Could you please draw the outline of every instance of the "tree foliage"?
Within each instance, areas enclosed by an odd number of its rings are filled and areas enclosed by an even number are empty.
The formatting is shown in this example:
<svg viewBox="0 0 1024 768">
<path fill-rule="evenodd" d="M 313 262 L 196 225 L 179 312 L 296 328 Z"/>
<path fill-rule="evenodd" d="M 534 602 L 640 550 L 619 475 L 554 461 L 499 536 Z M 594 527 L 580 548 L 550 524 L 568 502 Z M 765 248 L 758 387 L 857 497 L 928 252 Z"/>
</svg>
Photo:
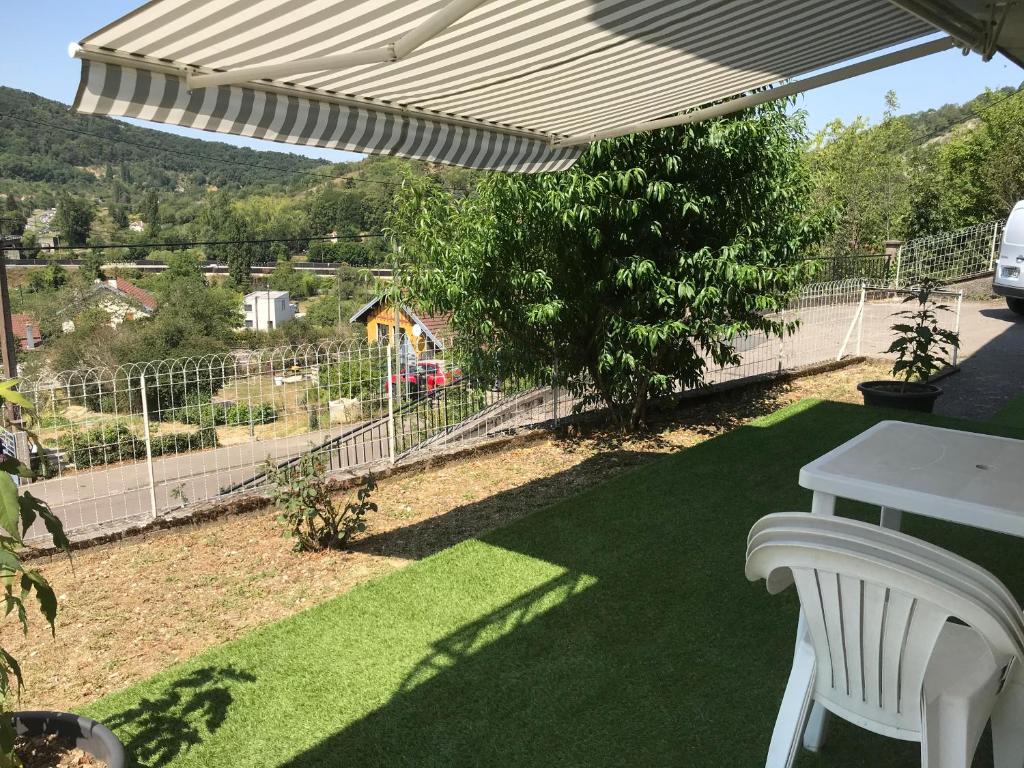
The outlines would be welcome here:
<svg viewBox="0 0 1024 768">
<path fill-rule="evenodd" d="M 60 198 L 56 210 L 55 221 L 56 227 L 68 245 L 83 245 L 87 242 L 95 213 L 92 205 L 88 200 L 63 193 Z"/>
<path fill-rule="evenodd" d="M 581 392 L 589 383 L 625 427 L 642 423 L 650 397 L 701 385 L 708 367 L 737 363 L 736 341 L 747 334 L 781 335 L 787 328 L 774 314 L 811 275 L 811 266 L 800 257 L 824 234 L 821 221 L 812 214 L 810 178 L 803 154 L 803 115 L 786 115 L 786 105 L 778 102 L 725 119 L 598 142 L 567 172 L 532 175 L 491 174 L 481 181 L 473 194 L 461 199 L 425 182 L 410 183 L 400 196 L 389 228 L 409 265 L 409 283 L 416 301 L 434 311 L 451 313 L 450 323 L 469 365 L 481 376 L 554 378 Z"/>
</svg>

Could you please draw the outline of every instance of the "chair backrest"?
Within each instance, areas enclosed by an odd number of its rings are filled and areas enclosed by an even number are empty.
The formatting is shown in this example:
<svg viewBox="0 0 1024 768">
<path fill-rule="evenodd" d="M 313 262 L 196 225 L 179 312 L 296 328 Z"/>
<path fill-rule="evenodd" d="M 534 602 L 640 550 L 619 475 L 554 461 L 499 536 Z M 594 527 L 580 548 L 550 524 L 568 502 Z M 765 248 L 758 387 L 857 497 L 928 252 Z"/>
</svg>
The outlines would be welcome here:
<svg viewBox="0 0 1024 768">
<path fill-rule="evenodd" d="M 787 513 L 762 519 L 752 532 L 748 546 L 746 574 L 750 580 L 766 579 L 773 593 L 791 581 L 796 585 L 816 660 L 815 696 L 832 711 L 870 730 L 901 738 L 917 738 L 921 729 L 921 687 L 936 640 L 948 618 L 957 617 L 980 633 L 1001 663 L 1021 654 L 1021 644 L 1013 622 L 1002 608 L 1005 596 L 990 586 L 999 582 L 989 573 L 983 578 L 972 575 L 979 565 L 962 571 L 969 575 L 966 583 L 958 583 L 954 560 L 930 559 L 914 539 L 902 548 L 898 542 L 904 535 L 887 536 L 884 547 L 879 545 L 875 527 L 842 518 L 817 518 L 810 528 L 801 528 L 800 517 L 809 518 L 805 513 Z"/>
<path fill-rule="evenodd" d="M 896 531 L 869 524 L 800 512 L 769 514 L 753 526 L 748 537 L 748 552 L 758 544 L 787 537 L 791 531 L 797 531 L 829 547 L 837 539 L 845 541 L 865 554 L 881 556 L 932 575 L 954 587 L 967 591 L 1002 619 L 1006 632 L 1016 639 L 1019 654 L 1024 657 L 1024 615 L 1015 597 L 994 575 L 975 563 L 937 546 Z M 775 593 L 792 583 L 791 573 L 780 569 L 768 584 L 769 591 Z M 850 538 L 851 529 L 857 529 L 857 538 Z"/>
</svg>

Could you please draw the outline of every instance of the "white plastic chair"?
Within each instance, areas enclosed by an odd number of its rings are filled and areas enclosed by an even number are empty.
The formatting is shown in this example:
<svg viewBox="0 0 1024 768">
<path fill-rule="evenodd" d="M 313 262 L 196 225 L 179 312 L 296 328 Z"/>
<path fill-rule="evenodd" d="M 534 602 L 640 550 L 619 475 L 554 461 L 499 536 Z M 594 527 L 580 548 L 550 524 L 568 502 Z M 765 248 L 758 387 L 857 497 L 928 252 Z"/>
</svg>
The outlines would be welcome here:
<svg viewBox="0 0 1024 768">
<path fill-rule="evenodd" d="M 1019 660 L 1024 659 L 1024 622 L 1019 605 L 997 579 L 979 566 L 942 549 L 897 532 L 848 519 L 791 513 L 766 516 L 754 526 L 748 540 L 746 575 L 751 580 L 765 579 L 770 593 L 777 593 L 795 582 L 803 609 L 794 662 L 772 738 L 766 765 L 775 768 L 791 766 L 812 705 L 815 701 L 834 714 L 878 734 L 920 742 L 923 768 L 968 768 L 986 723 L 991 717 L 996 768 L 1024 767 L 1024 680 L 1019 672 Z M 947 622 L 953 616 L 966 625 Z"/>
</svg>

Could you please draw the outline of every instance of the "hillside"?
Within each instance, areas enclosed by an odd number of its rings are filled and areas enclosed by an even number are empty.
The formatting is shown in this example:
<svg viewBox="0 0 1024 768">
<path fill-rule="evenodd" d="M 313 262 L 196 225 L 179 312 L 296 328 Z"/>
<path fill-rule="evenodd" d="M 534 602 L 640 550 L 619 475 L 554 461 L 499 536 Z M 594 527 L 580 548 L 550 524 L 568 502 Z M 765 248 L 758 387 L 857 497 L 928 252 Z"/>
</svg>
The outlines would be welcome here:
<svg viewBox="0 0 1024 768">
<path fill-rule="evenodd" d="M 200 193 L 210 186 L 221 188 L 257 187 L 280 190 L 308 184 L 311 173 L 338 173 L 344 170 L 326 162 L 283 152 L 260 152 L 215 141 L 200 140 L 135 126 L 108 118 L 76 114 L 63 104 L 23 91 L 0 86 L 0 185 L 17 192 L 38 192 L 55 185 L 76 193 L 102 195 L 108 189 L 108 177 L 116 173 L 129 190 L 145 187 L 168 192 L 179 191 Z"/>
</svg>

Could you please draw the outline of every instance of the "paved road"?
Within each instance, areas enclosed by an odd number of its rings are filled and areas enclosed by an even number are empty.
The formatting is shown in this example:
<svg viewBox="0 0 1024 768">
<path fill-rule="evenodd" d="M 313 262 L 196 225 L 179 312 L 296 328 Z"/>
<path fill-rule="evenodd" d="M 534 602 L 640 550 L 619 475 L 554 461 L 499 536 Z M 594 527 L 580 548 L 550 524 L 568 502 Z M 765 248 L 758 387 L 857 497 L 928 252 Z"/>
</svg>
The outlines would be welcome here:
<svg viewBox="0 0 1024 768">
<path fill-rule="evenodd" d="M 327 430 L 263 441 L 257 441 L 153 459 L 156 508 L 162 513 L 181 507 L 190 502 L 210 500 L 218 497 L 223 489 L 248 479 L 268 460 L 278 460 L 294 456 L 359 425 L 344 425 Z M 131 462 L 80 472 L 72 472 L 29 486 L 32 493 L 48 502 L 69 529 L 87 531 L 101 528 L 117 521 L 145 521 L 153 518 L 147 463 Z M 30 536 L 44 533 L 38 526 L 30 531 Z"/>
<path fill-rule="evenodd" d="M 964 354 L 960 372 L 940 381 L 945 394 L 937 400 L 936 411 L 947 415 L 980 420 L 989 419 L 1011 399 L 1024 393 L 1024 318 L 1009 311 L 1002 301 L 992 301 L 979 306 L 976 311 L 965 317 L 961 327 L 961 335 Z"/>
</svg>

